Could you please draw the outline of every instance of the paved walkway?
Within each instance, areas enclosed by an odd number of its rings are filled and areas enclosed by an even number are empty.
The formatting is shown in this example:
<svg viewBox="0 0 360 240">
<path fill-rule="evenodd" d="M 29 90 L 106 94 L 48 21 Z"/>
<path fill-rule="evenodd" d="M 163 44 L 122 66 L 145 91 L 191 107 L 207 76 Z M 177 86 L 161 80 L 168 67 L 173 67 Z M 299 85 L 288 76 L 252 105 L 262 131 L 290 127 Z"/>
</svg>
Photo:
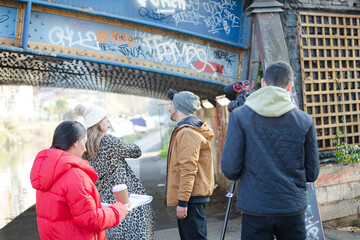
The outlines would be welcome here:
<svg viewBox="0 0 360 240">
<path fill-rule="evenodd" d="M 131 166 L 148 192 L 154 199 L 152 204 L 157 217 L 157 222 L 155 236 L 155 240 L 176 240 L 180 239 L 178 233 L 174 207 L 165 207 L 163 203 L 163 191 L 164 177 L 166 173 L 166 160 L 161 158 L 157 157 L 157 152 L 160 147 L 160 143 L 157 139 L 160 133 L 155 133 L 136 143 L 143 149 L 143 154 L 142 158 L 128 161 Z M 36 209 L 34 205 L 20 215 L 0 230 L 0 240 L 35 240 L 39 239 L 36 220 Z M 227 200 L 224 196 L 225 192 L 219 189 L 215 189 L 211 202 L 207 204 L 206 208 L 208 235 L 208 240 L 219 240 L 220 238 L 223 226 L 225 213 L 227 205 Z M 240 239 L 241 227 L 241 214 L 232 208 L 226 234 L 226 240 L 236 240 Z M 326 240 L 360 240 L 360 233 L 342 232 L 344 231 L 324 229 L 325 237 Z"/>
<path fill-rule="evenodd" d="M 2 229 L 0 231 L 0 240 L 37 240 L 39 239 L 36 222 L 36 214 L 35 205 L 34 205 L 11 222 Z M 208 217 L 208 240 L 219 240 L 221 235 L 224 217 L 222 214 L 214 214 L 210 217 Z M 241 217 L 238 213 L 234 213 L 230 219 L 228 225 L 225 238 L 227 240 L 239 240 L 241 231 Z M 360 233 L 342 232 L 344 231 L 324 229 L 326 240 L 360 240 Z M 155 233 L 155 240 L 179 240 L 178 229 L 175 227 L 158 230 Z"/>
</svg>

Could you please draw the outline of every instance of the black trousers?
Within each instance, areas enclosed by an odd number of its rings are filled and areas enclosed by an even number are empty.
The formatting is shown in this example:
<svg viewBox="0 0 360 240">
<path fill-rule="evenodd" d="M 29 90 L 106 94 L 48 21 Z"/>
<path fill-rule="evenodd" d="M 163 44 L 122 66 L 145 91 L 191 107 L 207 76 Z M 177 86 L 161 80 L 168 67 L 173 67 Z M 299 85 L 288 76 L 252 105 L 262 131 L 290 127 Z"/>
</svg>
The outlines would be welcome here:
<svg viewBox="0 0 360 240">
<path fill-rule="evenodd" d="M 273 240 L 275 235 L 277 240 L 306 240 L 305 217 L 304 213 L 301 214 L 292 216 L 279 217 L 256 216 L 245 214 L 243 214 L 242 219 L 242 225 L 241 240 Z"/>
<path fill-rule="evenodd" d="M 179 232 L 181 240 L 206 240 L 207 238 L 207 230 L 205 212 L 205 203 L 188 203 L 188 207 L 187 216 L 185 219 L 177 219 Z"/>
</svg>

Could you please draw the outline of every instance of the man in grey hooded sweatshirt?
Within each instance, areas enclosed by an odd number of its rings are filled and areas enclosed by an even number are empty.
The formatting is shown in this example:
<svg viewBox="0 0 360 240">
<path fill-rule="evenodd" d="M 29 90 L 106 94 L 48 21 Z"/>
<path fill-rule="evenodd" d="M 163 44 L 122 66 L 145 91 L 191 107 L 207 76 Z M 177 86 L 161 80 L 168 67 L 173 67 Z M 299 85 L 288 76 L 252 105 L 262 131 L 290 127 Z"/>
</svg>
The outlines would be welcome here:
<svg viewBox="0 0 360 240">
<path fill-rule="evenodd" d="M 306 239 L 305 218 L 305 211 L 307 207 L 306 190 L 306 183 L 315 181 L 319 173 L 319 158 L 315 128 L 313 120 L 310 116 L 299 109 L 292 103 L 289 93 L 292 87 L 293 71 L 290 65 L 281 61 L 268 66 L 261 81 L 262 88 L 250 95 L 243 106 L 236 108 L 230 115 L 227 134 L 221 162 L 221 170 L 226 177 L 231 180 L 239 180 L 237 194 L 237 209 L 243 213 L 242 224 L 242 239 L 260 240 L 277 238 L 279 240 L 285 239 L 300 240 Z"/>
</svg>

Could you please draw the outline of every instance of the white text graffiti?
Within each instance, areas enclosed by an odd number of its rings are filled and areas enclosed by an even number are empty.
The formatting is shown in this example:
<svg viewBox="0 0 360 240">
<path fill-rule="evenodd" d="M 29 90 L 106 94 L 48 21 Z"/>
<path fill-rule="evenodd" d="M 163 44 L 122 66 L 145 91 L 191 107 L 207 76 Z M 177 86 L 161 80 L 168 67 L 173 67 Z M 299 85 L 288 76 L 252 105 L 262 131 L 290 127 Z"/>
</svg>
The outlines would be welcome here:
<svg viewBox="0 0 360 240">
<path fill-rule="evenodd" d="M 307 236 L 306 235 L 306 240 L 319 240 L 319 236 L 318 236 L 320 231 L 318 225 L 322 226 L 321 225 L 320 221 L 315 219 L 314 214 L 313 216 L 313 211 L 315 211 L 315 208 L 312 197 L 308 194 L 307 197 L 307 204 L 308 202 L 307 210 L 305 213 L 305 220 Z"/>
<path fill-rule="evenodd" d="M 70 30 L 68 26 L 63 29 L 62 27 L 54 27 L 49 31 L 48 35 L 50 42 L 51 43 L 57 45 L 72 47 L 76 45 L 79 45 L 83 47 L 88 48 L 95 50 L 100 50 L 99 43 L 97 40 L 96 35 L 95 33 L 90 31 L 84 32 L 76 32 L 76 33 L 72 30 Z"/>
<path fill-rule="evenodd" d="M 148 2 L 158 9 L 158 13 L 171 13 L 175 12 L 175 9 L 179 9 L 184 10 L 186 9 L 186 4 L 185 0 L 137 0 L 140 5 L 145 8 L 146 7 Z"/>
<path fill-rule="evenodd" d="M 148 49 L 154 48 L 158 61 L 163 62 L 167 62 L 171 63 L 175 65 L 181 60 L 187 65 L 193 69 L 199 72 L 208 72 L 216 74 L 222 74 L 224 69 L 223 70 L 223 65 L 208 61 L 208 57 L 206 48 L 202 48 L 198 46 L 192 44 L 177 42 L 177 41 L 166 38 L 165 39 L 161 36 L 151 36 L 153 37 L 144 38 L 143 41 L 147 46 Z"/>
<path fill-rule="evenodd" d="M 230 34 L 231 28 L 238 27 L 240 26 L 239 18 L 228 10 L 232 10 L 235 5 L 236 7 L 236 2 L 234 1 L 228 0 L 224 0 L 220 2 L 209 1 L 209 3 L 203 3 L 203 8 L 204 8 L 206 12 L 210 14 L 210 16 L 204 19 L 205 22 L 207 27 L 210 28 L 209 32 L 213 33 L 217 33 L 222 30 L 224 30 L 226 34 Z"/>
</svg>

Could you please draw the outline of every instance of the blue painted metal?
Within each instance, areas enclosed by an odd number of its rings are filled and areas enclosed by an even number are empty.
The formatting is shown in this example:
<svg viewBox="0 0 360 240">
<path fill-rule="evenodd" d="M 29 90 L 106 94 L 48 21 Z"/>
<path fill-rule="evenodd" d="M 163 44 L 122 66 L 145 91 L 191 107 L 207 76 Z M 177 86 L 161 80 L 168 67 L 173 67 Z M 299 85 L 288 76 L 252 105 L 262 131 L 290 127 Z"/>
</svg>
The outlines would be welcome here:
<svg viewBox="0 0 360 240">
<path fill-rule="evenodd" d="M 75 60 L 91 62 L 102 64 L 117 66 L 126 68 L 135 69 L 167 75 L 194 80 L 213 84 L 222 86 L 226 86 L 226 83 L 216 81 L 204 78 L 201 78 L 184 74 L 167 71 L 144 67 L 134 65 L 115 62 L 85 57 L 71 55 L 48 52 L 30 49 L 25 49 L 16 47 L 12 47 L 0 45 L 0 50 L 15 52 L 19 52 L 38 55 L 48 56 L 68 59 L 71 60 Z"/>
<path fill-rule="evenodd" d="M 17 17 L 17 13 L 18 13 L 16 8 L 8 7 L 4 6 L 0 6 L 0 37 L 15 39 L 16 31 Z"/>
<path fill-rule="evenodd" d="M 245 15 L 242 11 L 243 0 L 222 1 L 204 0 L 174 0 L 170 1 L 166 0 L 123 0 L 119 1 L 105 0 L 100 1 L 96 0 L 59 0 L 54 3 L 43 0 L 33 0 L 33 4 L 36 4 L 79 12 L 85 12 L 97 16 L 103 16 L 165 29 L 195 36 L 214 41 L 223 43 L 242 48 L 248 48 L 245 35 L 247 31 L 241 27 L 247 25 Z"/>
<path fill-rule="evenodd" d="M 247 13 L 242 13 L 242 21 L 240 22 L 243 22 L 239 36 L 239 41 L 243 43 L 245 46 L 249 46 L 251 39 L 251 34 L 252 18 L 250 15 L 249 17 Z"/>
<path fill-rule="evenodd" d="M 149 61 L 196 71 L 205 74 L 222 76 L 235 79 L 238 65 L 238 53 L 208 46 L 165 36 L 113 25 L 48 13 L 32 11 L 31 16 L 31 23 L 29 29 L 30 41 L 87 50 L 97 51 L 103 53 L 109 53 L 124 57 Z"/>
<path fill-rule="evenodd" d="M 30 18 L 32 2 L 31 0 L 27 1 L 25 12 L 24 21 L 23 33 L 22 42 L 22 46 L 25 50 L 26 49 L 28 48 L 29 30 Z"/>
<path fill-rule="evenodd" d="M 251 50 L 247 50 L 244 55 L 243 66 L 242 81 L 248 80 L 248 68 L 250 59 L 249 57 Z"/>
</svg>

